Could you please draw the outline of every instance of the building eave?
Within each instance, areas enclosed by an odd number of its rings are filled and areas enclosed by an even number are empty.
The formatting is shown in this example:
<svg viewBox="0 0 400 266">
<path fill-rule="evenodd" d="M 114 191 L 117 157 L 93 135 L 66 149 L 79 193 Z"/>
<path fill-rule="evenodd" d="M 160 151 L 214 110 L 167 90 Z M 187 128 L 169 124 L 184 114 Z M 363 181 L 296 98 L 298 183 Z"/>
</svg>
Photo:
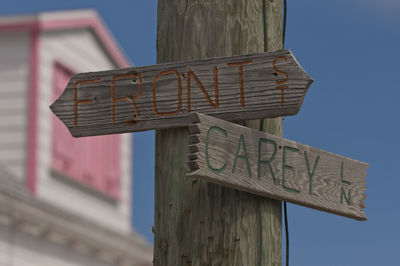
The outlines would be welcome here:
<svg viewBox="0 0 400 266">
<path fill-rule="evenodd" d="M 105 261 L 118 262 L 122 261 L 127 265 L 150 265 L 152 260 L 152 249 L 148 243 L 140 236 L 134 232 L 126 235 L 109 229 L 94 222 L 78 216 L 68 211 L 61 210 L 43 201 L 34 197 L 26 190 L 25 186 L 17 181 L 7 172 L 0 168 L 0 176 L 2 181 L 0 183 L 0 223 L 11 225 L 20 230 L 33 235 L 51 240 L 53 235 L 57 235 L 58 243 L 75 250 L 83 252 Z M 83 246 L 87 247 L 85 249 L 79 248 Z"/>
<path fill-rule="evenodd" d="M 117 67 L 122 68 L 131 66 L 130 61 L 114 38 L 101 18 L 95 10 L 90 9 L 86 10 L 82 10 L 54 12 L 41 12 L 36 15 L 16 16 L 4 17 L 0 18 L 0 33 L 9 32 L 40 30 L 38 32 L 57 31 L 76 29 L 89 29 L 93 32 L 104 48 L 106 52 L 114 62 Z"/>
</svg>

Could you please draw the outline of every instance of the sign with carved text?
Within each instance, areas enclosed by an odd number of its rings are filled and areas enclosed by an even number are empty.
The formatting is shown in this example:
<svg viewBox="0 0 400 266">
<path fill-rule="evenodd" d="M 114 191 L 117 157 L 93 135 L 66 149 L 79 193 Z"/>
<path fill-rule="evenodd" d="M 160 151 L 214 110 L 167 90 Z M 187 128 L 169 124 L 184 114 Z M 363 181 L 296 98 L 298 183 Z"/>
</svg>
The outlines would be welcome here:
<svg viewBox="0 0 400 266">
<path fill-rule="evenodd" d="M 305 145 L 279 137 L 202 114 L 190 114 L 193 124 L 188 128 L 191 132 L 188 159 L 191 172 L 186 175 L 193 178 L 198 178 L 258 195 L 285 201 L 359 220 L 366 220 L 364 199 L 366 188 L 366 171 L 368 164 Z"/>
<path fill-rule="evenodd" d="M 151 66 L 137 67 L 106 71 L 76 74 L 70 80 L 62 95 L 49 107 L 63 122 L 68 128 L 74 137 L 131 132 L 185 126 L 189 124 L 188 113 L 193 112 L 200 112 L 227 120 L 233 121 L 293 115 L 299 111 L 306 92 L 312 81 L 300 66 L 290 51 L 284 50 L 276 52 L 217 58 L 197 61 L 160 64 Z"/>
</svg>

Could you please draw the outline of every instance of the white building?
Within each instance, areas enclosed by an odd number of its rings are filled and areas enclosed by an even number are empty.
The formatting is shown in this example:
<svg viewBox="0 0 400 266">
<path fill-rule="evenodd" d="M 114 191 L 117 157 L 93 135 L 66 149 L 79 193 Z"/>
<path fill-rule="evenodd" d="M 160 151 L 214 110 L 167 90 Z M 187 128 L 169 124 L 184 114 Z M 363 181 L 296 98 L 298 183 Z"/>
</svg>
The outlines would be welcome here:
<svg viewBox="0 0 400 266">
<path fill-rule="evenodd" d="M 111 265 L 152 265 L 152 249 L 142 238 L 131 229 L 131 218 L 132 140 L 130 134 L 124 134 L 73 139 L 65 127 L 49 110 L 49 105 L 60 95 L 71 75 L 75 73 L 126 67 L 130 64 L 94 10 L 65 12 L 47 12 L 29 16 L 8 17 L 0 18 L 0 265 L 13 266 Z"/>
</svg>

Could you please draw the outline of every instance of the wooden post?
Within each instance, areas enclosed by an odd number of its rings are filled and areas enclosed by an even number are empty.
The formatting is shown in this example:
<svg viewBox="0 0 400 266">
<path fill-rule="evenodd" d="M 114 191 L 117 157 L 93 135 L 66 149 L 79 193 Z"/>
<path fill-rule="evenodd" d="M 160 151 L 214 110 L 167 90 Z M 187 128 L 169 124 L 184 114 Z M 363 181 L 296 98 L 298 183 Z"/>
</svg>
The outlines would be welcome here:
<svg viewBox="0 0 400 266">
<path fill-rule="evenodd" d="M 188 171 L 187 160 L 188 129 L 178 129 L 156 130 L 155 200 L 155 223 L 154 264 L 158 266 L 203 265 L 224 265 L 228 266 L 239 265 L 253 266 L 260 265 L 281 265 L 282 260 L 281 202 L 264 198 L 206 182 L 184 177 Z M 274 51 L 282 48 L 282 0 L 236 0 L 222 1 L 200 0 L 191 1 L 181 0 L 172 1 L 166 0 L 158 0 L 157 56 L 158 63 L 199 59 L 253 53 L 265 51 Z M 282 136 L 282 118 L 244 122 L 247 126 Z"/>
</svg>

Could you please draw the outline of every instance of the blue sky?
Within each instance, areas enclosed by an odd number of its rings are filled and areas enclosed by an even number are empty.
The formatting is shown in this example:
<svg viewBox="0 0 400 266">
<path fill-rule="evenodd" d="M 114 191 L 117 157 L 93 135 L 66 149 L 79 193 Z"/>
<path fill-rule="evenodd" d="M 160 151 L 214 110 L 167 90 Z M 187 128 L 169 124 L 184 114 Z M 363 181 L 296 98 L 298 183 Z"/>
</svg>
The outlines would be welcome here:
<svg viewBox="0 0 400 266">
<path fill-rule="evenodd" d="M 309 0 L 295 1 L 288 0 L 288 17 L 286 47 L 292 51 L 302 66 L 315 79 L 297 116 L 284 118 L 284 137 L 349 157 L 370 163 L 367 179 L 366 222 L 361 222 L 290 204 L 288 208 L 291 251 L 291 265 L 319 266 L 324 265 L 356 266 L 399 265 L 398 253 L 400 249 L 400 202 L 399 198 L 400 176 L 398 166 L 400 166 L 400 121 L 399 117 L 400 81 L 399 53 L 400 39 L 400 0 L 346 0 L 327 1 Z M 1 2 L 0 15 L 38 12 L 36 11 L 94 7 L 98 11 L 133 63 L 137 66 L 155 64 L 156 18 L 157 1 L 94 1 L 76 0 L 63 1 L 45 0 L 29 1 L 14 0 Z M 134 156 L 134 226 L 152 242 L 151 226 L 153 222 L 154 186 L 154 132 L 135 133 Z"/>
</svg>

